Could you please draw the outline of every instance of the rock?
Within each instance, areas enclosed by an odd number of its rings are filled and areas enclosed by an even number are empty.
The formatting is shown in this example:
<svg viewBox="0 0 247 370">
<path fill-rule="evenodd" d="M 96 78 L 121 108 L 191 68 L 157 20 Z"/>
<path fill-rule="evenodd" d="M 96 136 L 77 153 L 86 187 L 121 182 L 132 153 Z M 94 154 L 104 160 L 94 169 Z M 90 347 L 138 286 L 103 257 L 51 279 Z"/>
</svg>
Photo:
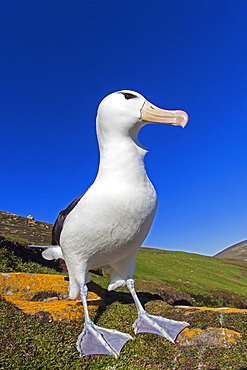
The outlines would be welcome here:
<svg viewBox="0 0 247 370">
<path fill-rule="evenodd" d="M 224 328 L 216 328 L 210 327 L 206 329 L 198 329 L 200 328 L 192 329 L 186 328 L 180 333 L 176 341 L 177 344 L 181 346 L 202 346 L 207 347 L 214 346 L 219 347 L 230 348 L 232 345 L 237 344 L 242 336 L 239 332 L 232 330 Z"/>
<path fill-rule="evenodd" d="M 34 220 L 34 217 L 31 215 L 29 215 L 26 217 L 30 220 Z"/>
</svg>

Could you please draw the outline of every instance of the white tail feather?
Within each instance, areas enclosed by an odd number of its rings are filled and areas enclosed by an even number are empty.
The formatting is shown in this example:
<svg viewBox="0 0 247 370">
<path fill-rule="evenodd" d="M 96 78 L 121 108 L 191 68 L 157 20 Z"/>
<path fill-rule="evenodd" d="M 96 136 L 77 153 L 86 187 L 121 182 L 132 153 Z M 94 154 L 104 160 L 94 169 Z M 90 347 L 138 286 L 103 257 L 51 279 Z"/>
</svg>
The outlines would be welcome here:
<svg viewBox="0 0 247 370">
<path fill-rule="evenodd" d="M 37 245 L 29 245 L 29 247 L 41 248 L 45 248 L 46 250 L 42 252 L 42 257 L 47 260 L 59 259 L 60 258 L 64 259 L 64 257 L 60 246 L 56 245 L 49 245 L 45 246 Z"/>
<path fill-rule="evenodd" d="M 57 259 L 61 258 L 64 259 L 64 257 L 60 246 L 53 246 L 49 248 L 42 252 L 42 257 L 45 259 L 50 260 Z"/>
</svg>

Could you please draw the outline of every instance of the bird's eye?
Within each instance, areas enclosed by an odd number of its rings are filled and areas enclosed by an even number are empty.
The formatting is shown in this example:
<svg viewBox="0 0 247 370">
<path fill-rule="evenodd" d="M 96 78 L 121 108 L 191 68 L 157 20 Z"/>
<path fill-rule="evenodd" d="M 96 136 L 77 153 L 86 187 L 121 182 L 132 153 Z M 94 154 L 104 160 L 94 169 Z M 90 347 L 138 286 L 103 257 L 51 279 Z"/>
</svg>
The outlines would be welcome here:
<svg viewBox="0 0 247 370">
<path fill-rule="evenodd" d="M 124 96 L 126 100 L 127 100 L 137 97 L 133 94 L 129 93 L 123 93 Z"/>
</svg>

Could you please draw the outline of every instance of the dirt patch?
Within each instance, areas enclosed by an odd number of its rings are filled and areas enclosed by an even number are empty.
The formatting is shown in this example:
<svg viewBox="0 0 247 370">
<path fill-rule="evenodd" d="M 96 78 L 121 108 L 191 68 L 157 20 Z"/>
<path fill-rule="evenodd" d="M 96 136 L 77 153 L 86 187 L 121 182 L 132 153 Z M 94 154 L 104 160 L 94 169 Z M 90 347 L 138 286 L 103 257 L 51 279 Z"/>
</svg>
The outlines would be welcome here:
<svg viewBox="0 0 247 370">
<path fill-rule="evenodd" d="M 31 301 L 35 302 L 40 301 L 46 301 L 50 300 L 51 301 L 52 299 L 57 300 L 64 300 L 69 297 L 68 296 L 68 295 L 60 293 L 61 292 L 51 291 L 38 291 L 40 292 L 36 292 L 30 300 Z"/>
<path fill-rule="evenodd" d="M 200 302 L 204 305 L 209 306 L 224 306 L 238 308 L 243 309 L 247 308 L 247 305 L 245 301 L 244 297 L 239 294 L 223 291 L 213 291 L 206 295 L 193 295 L 194 299 L 198 302 Z"/>
</svg>

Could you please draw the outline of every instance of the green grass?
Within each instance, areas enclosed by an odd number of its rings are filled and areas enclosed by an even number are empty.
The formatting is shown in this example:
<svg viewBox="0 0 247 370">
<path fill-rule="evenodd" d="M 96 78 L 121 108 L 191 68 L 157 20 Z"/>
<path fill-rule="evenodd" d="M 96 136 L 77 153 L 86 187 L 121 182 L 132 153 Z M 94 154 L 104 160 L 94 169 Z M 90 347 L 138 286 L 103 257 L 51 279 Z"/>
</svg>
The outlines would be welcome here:
<svg viewBox="0 0 247 370">
<path fill-rule="evenodd" d="M 57 274 L 58 273 L 54 270 L 34 262 L 22 262 L 21 258 L 17 257 L 14 253 L 15 252 L 10 252 L 5 248 L 1 248 L 0 251 L 0 271 L 5 272 L 19 272 L 48 274 L 53 273 L 53 274 Z"/>
<path fill-rule="evenodd" d="M 215 312 L 186 311 L 175 309 L 162 300 L 148 301 L 145 305 L 148 312 L 174 319 L 188 321 L 192 328 L 201 328 L 209 326 L 229 328 L 241 332 L 242 338 L 239 344 L 227 349 L 215 347 L 180 347 L 171 343 L 160 337 L 149 334 L 140 334 L 134 337 L 132 325 L 137 316 L 134 304 L 115 301 L 106 307 L 100 307 L 93 318 L 98 325 L 119 330 L 130 334 L 135 338 L 125 345 L 118 360 L 108 356 L 86 356 L 81 359 L 74 346 L 83 326 L 83 320 L 79 320 L 68 323 L 60 322 L 49 322 L 45 319 L 31 317 L 24 314 L 6 301 L 0 299 L 0 370 L 17 369 L 37 370 L 41 369 L 64 370 L 136 370 L 147 369 L 190 370 L 203 369 L 210 370 L 237 370 L 247 368 L 247 333 L 246 316 L 241 314 L 223 314 Z M 142 249 L 138 256 L 136 274 L 135 274 L 137 290 L 154 294 L 161 294 L 170 290 L 172 294 L 186 294 L 195 299 L 196 303 L 203 305 L 208 304 L 212 305 L 231 302 L 237 306 L 247 304 L 247 289 L 246 262 L 228 261 L 186 253 Z M 0 252 L 0 271 L 8 272 L 55 273 L 55 271 L 32 262 L 25 263 L 4 248 Z M 103 277 L 93 276 L 94 281 L 106 288 L 109 282 L 109 271 Z M 118 290 L 127 292 L 126 287 Z"/>
<path fill-rule="evenodd" d="M 75 343 L 83 325 L 83 321 L 76 321 L 69 323 L 50 323 L 44 320 L 31 318 L 4 301 L 0 299 L 0 369 L 37 370 L 41 369 L 64 370 L 75 370 L 79 369 L 96 370 L 138 370 L 145 369 L 192 370 L 201 368 L 222 370 L 239 369 L 247 365 L 247 337 L 245 316 L 233 314 L 225 315 L 224 320 L 224 327 L 233 327 L 244 335 L 239 344 L 228 349 L 224 348 L 210 347 L 206 348 L 200 347 L 184 348 L 174 345 L 162 338 L 151 334 L 140 334 L 134 337 L 134 341 L 129 341 L 124 347 L 118 360 L 110 356 L 88 356 L 80 358 L 75 348 Z M 133 335 L 131 324 L 136 318 L 136 312 L 134 304 L 122 304 L 115 302 L 96 318 L 97 325 L 118 329 Z M 184 318 L 192 322 L 194 327 L 202 326 L 208 323 L 216 326 L 219 322 L 219 314 L 213 313 L 201 313 L 195 312 Z M 182 314 L 167 307 L 164 302 L 153 302 L 158 309 L 162 309 L 165 315 L 177 319 L 183 318 Z"/>
<path fill-rule="evenodd" d="M 223 292 L 230 295 L 237 296 L 247 305 L 247 273 L 246 271 L 247 263 L 239 260 L 239 266 L 235 260 L 235 264 L 231 264 L 227 261 L 210 257 L 182 252 L 160 251 L 148 249 L 142 249 L 139 253 L 137 263 L 135 278 L 147 280 L 170 285 L 179 290 L 188 293 L 195 298 L 198 304 L 209 304 L 209 299 L 203 300 L 203 296 L 210 298 L 213 294 L 217 297 L 219 292 Z M 221 304 L 218 302 L 213 300 L 211 304 Z"/>
<path fill-rule="evenodd" d="M 210 257 L 182 252 L 171 252 L 169 251 L 153 252 L 149 250 L 140 250 L 137 261 L 136 276 L 138 278 L 175 285 L 178 287 L 195 285 L 204 290 L 212 289 L 213 290 L 225 289 L 228 291 L 236 290 L 237 293 L 242 293 L 247 297 L 246 284 L 247 286 L 247 272 L 241 266 L 232 265 L 222 260 Z"/>
<path fill-rule="evenodd" d="M 26 244 L 26 245 L 30 243 L 31 242 L 27 239 L 18 237 L 14 237 L 14 236 L 9 234 L 5 234 L 4 237 L 9 240 L 14 242 L 18 242 L 21 243 Z"/>
</svg>

